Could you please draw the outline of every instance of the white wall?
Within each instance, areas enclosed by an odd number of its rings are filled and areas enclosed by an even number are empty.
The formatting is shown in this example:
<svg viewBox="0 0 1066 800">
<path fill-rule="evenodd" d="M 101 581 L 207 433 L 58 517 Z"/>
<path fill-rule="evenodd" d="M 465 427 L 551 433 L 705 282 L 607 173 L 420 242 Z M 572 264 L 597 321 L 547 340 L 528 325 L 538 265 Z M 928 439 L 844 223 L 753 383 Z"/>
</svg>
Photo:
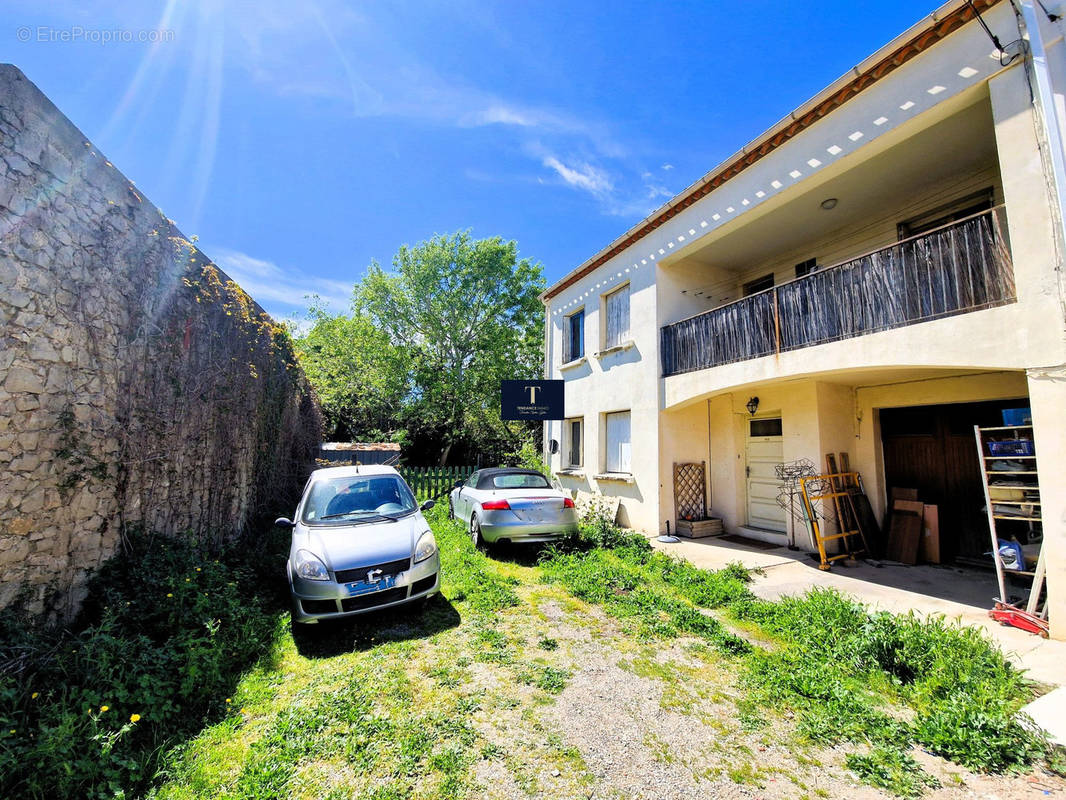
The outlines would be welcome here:
<svg viewBox="0 0 1066 800">
<path fill-rule="evenodd" d="M 585 431 L 584 468 L 559 475 L 564 463 L 566 441 L 562 421 L 547 425 L 548 437 L 559 442 L 559 451 L 549 462 L 564 487 L 578 493 L 596 493 L 620 498 L 620 522 L 643 530 L 654 530 L 657 524 L 658 476 L 658 331 L 655 325 L 655 293 L 653 270 L 619 263 L 606 266 L 569 289 L 564 301 L 548 303 L 548 339 L 549 377 L 565 380 L 565 416 L 583 418 Z M 605 478 L 605 414 L 617 411 L 631 412 L 632 476 L 628 482 Z M 603 296 L 628 283 L 630 290 L 630 327 L 633 343 L 632 347 L 600 355 L 603 346 Z M 585 313 L 585 359 L 561 369 L 568 315 L 584 305 Z"/>
</svg>

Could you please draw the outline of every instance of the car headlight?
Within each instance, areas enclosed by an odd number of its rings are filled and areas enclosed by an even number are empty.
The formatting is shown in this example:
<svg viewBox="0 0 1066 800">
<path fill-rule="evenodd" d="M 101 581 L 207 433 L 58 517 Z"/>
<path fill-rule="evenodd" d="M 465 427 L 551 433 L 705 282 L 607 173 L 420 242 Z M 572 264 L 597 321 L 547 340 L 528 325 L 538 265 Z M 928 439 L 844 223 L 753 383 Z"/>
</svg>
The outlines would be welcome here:
<svg viewBox="0 0 1066 800">
<path fill-rule="evenodd" d="M 309 580 L 324 581 L 329 580 L 329 574 L 327 569 L 323 562 L 316 556 L 310 552 L 302 549 L 297 551 L 294 564 L 297 576 Z"/>
<path fill-rule="evenodd" d="M 417 563 L 425 560 L 433 556 L 437 551 L 436 543 L 432 533 L 427 530 L 419 539 L 414 552 L 414 562 Z"/>
</svg>

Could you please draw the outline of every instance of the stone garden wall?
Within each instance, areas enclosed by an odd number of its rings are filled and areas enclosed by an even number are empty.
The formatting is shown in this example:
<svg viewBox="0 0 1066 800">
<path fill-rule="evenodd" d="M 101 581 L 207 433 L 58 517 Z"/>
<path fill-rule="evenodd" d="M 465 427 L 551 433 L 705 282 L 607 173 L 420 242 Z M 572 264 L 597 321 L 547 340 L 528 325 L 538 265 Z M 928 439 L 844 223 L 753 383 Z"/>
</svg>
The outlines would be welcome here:
<svg viewBox="0 0 1066 800">
<path fill-rule="evenodd" d="M 221 272 L 13 66 L 0 67 L 0 608 L 17 604 L 32 613 L 67 619 L 78 609 L 91 571 L 119 550 L 123 534 L 135 526 L 162 534 L 192 536 L 209 545 L 244 532 L 258 515 L 276 512 L 312 463 L 321 432 L 318 407 L 297 364 L 288 334 Z"/>
</svg>

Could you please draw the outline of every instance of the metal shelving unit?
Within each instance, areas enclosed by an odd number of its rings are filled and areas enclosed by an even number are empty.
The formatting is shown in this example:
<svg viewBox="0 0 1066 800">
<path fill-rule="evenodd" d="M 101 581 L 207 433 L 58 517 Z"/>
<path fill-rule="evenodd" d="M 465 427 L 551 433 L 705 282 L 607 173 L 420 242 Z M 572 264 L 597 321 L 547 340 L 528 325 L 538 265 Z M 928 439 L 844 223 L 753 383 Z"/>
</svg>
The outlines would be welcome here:
<svg viewBox="0 0 1066 800">
<path fill-rule="evenodd" d="M 1048 627 L 1046 607 L 1040 604 L 1045 574 L 1045 559 L 1043 546 L 1037 460 L 1032 442 L 1032 424 L 985 427 L 975 426 L 974 430 L 981 471 L 992 546 L 992 554 L 998 582 L 999 594 L 989 615 L 998 621 L 1047 637 Z M 1022 553 L 1022 569 L 1007 569 L 1000 554 L 1001 541 L 1017 541 L 1017 534 L 1024 532 L 1028 542 L 1036 538 L 1040 543 L 1035 570 L 1027 570 L 1024 549 Z M 1024 609 L 1009 602 L 1006 587 L 1006 574 L 1032 577 L 1032 586 Z M 996 444 L 1015 445 L 1030 452 L 1023 454 L 994 452 Z M 1022 494 L 1021 499 L 997 499 L 992 496 L 1004 490 Z M 1011 462 L 1030 469 L 997 469 L 996 464 Z M 1027 529 L 1006 532 L 1011 523 L 1027 523 Z M 1005 507 L 1015 507 L 1025 513 L 1017 514 L 1003 513 Z"/>
</svg>

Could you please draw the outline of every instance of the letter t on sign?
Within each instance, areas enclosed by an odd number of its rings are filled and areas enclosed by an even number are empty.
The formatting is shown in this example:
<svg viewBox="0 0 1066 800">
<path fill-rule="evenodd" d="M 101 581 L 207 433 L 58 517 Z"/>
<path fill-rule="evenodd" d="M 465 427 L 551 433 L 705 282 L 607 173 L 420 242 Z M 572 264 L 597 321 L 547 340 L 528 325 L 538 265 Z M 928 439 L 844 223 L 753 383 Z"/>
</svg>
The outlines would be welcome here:
<svg viewBox="0 0 1066 800">
<path fill-rule="evenodd" d="M 530 405 L 536 405 L 536 393 L 544 387 L 537 385 L 528 385 L 523 388 L 529 392 L 529 401 Z"/>
</svg>

